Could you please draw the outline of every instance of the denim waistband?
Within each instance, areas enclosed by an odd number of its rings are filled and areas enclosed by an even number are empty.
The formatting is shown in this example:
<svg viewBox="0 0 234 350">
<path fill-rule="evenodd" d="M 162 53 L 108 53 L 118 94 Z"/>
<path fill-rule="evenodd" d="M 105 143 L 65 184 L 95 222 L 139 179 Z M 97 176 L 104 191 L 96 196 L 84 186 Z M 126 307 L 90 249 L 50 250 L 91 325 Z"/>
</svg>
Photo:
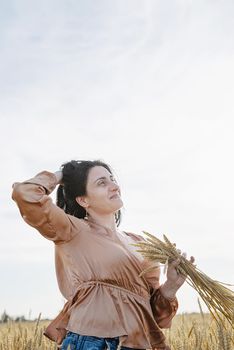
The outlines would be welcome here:
<svg viewBox="0 0 234 350">
<path fill-rule="evenodd" d="M 60 348 L 62 350 L 102 350 L 106 349 L 111 350 L 115 350 L 119 349 L 120 341 L 119 337 L 109 338 L 103 338 L 92 336 L 86 335 L 82 335 L 69 331 L 68 331 L 66 335 Z M 125 347 L 121 345 L 121 350 L 130 350 L 134 348 Z M 143 350 L 141 349 L 136 349 L 136 348 L 133 350 Z"/>
</svg>

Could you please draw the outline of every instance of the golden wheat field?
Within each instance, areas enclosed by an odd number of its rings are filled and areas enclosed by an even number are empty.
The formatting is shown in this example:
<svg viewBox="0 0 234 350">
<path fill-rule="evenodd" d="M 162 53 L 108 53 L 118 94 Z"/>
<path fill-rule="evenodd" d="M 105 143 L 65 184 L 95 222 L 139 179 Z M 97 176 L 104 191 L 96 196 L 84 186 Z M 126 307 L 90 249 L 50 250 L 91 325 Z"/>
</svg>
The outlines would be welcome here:
<svg viewBox="0 0 234 350">
<path fill-rule="evenodd" d="M 221 327 L 216 324 L 210 315 L 194 313 L 195 314 L 184 314 L 175 316 L 172 327 L 169 329 L 165 330 L 168 345 L 170 345 L 172 350 L 234 350 L 234 333 L 230 324 L 225 324 Z M 57 349 L 56 345 L 45 337 L 42 332 L 49 322 L 47 321 L 40 321 L 39 318 L 37 322 L 21 322 L 17 323 L 12 321 L 4 324 L 0 324 L 0 350 L 53 350 Z"/>
</svg>

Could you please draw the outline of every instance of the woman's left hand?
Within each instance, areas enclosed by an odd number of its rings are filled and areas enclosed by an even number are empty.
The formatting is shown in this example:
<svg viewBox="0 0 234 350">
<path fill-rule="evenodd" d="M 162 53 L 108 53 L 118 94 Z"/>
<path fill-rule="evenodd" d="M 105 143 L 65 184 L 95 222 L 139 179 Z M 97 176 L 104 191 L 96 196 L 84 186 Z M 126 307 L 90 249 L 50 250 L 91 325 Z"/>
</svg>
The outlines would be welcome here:
<svg viewBox="0 0 234 350">
<path fill-rule="evenodd" d="M 186 276 L 183 275 L 179 273 L 178 272 L 176 268 L 179 266 L 180 262 L 180 258 L 178 259 L 173 261 L 169 263 L 168 262 L 167 273 L 167 279 L 164 284 L 160 287 L 160 289 L 162 293 L 166 298 L 171 299 L 175 298 L 175 295 L 178 289 L 182 286 L 186 279 Z M 195 258 L 191 255 L 189 262 L 194 263 L 195 262 Z M 185 258 L 186 258 L 186 252 L 181 255 Z"/>
</svg>

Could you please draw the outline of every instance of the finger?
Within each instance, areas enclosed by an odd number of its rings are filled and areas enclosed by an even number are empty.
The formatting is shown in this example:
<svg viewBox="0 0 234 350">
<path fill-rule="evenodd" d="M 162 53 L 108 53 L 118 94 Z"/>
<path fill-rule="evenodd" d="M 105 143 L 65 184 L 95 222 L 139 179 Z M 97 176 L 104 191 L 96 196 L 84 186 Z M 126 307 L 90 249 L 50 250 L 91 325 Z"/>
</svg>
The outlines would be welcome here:
<svg viewBox="0 0 234 350">
<path fill-rule="evenodd" d="M 187 257 L 187 253 L 185 252 L 183 252 L 182 255 L 186 260 Z"/>
<path fill-rule="evenodd" d="M 177 249 L 178 254 L 181 254 L 181 250 L 179 249 Z"/>
<path fill-rule="evenodd" d="M 192 255 L 190 258 L 190 262 L 193 263 L 195 262 L 195 259 Z"/>
<path fill-rule="evenodd" d="M 179 258 L 175 260 L 174 260 L 170 262 L 169 261 L 170 266 L 175 267 L 176 268 L 180 263 L 180 259 Z"/>
</svg>

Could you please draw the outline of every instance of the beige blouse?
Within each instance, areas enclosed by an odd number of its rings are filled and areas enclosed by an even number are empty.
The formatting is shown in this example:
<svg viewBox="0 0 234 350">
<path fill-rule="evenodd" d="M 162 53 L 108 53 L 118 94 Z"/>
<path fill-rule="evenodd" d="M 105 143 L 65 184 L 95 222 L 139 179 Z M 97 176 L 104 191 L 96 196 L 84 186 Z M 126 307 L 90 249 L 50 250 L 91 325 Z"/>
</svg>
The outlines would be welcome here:
<svg viewBox="0 0 234 350">
<path fill-rule="evenodd" d="M 83 220 L 67 214 L 60 208 L 53 203 L 49 195 L 56 188 L 56 176 L 52 173 L 44 171 L 28 181 L 13 184 L 13 198 L 16 202 L 23 218 L 28 224 L 35 228 L 46 238 L 54 242 L 56 274 L 59 288 L 62 294 L 67 301 L 59 315 L 52 321 L 45 331 L 46 336 L 60 344 L 68 330 L 79 334 L 100 337 L 120 337 L 121 345 L 128 347 L 142 349 L 150 348 L 155 349 L 165 349 L 165 338 L 160 328 L 170 328 L 171 320 L 177 311 L 178 305 L 177 299 L 168 300 L 161 294 L 159 286 L 159 268 L 141 277 L 138 275 L 150 264 L 129 244 L 143 239 L 141 236 L 125 232 L 117 233 L 92 221 Z"/>
</svg>

